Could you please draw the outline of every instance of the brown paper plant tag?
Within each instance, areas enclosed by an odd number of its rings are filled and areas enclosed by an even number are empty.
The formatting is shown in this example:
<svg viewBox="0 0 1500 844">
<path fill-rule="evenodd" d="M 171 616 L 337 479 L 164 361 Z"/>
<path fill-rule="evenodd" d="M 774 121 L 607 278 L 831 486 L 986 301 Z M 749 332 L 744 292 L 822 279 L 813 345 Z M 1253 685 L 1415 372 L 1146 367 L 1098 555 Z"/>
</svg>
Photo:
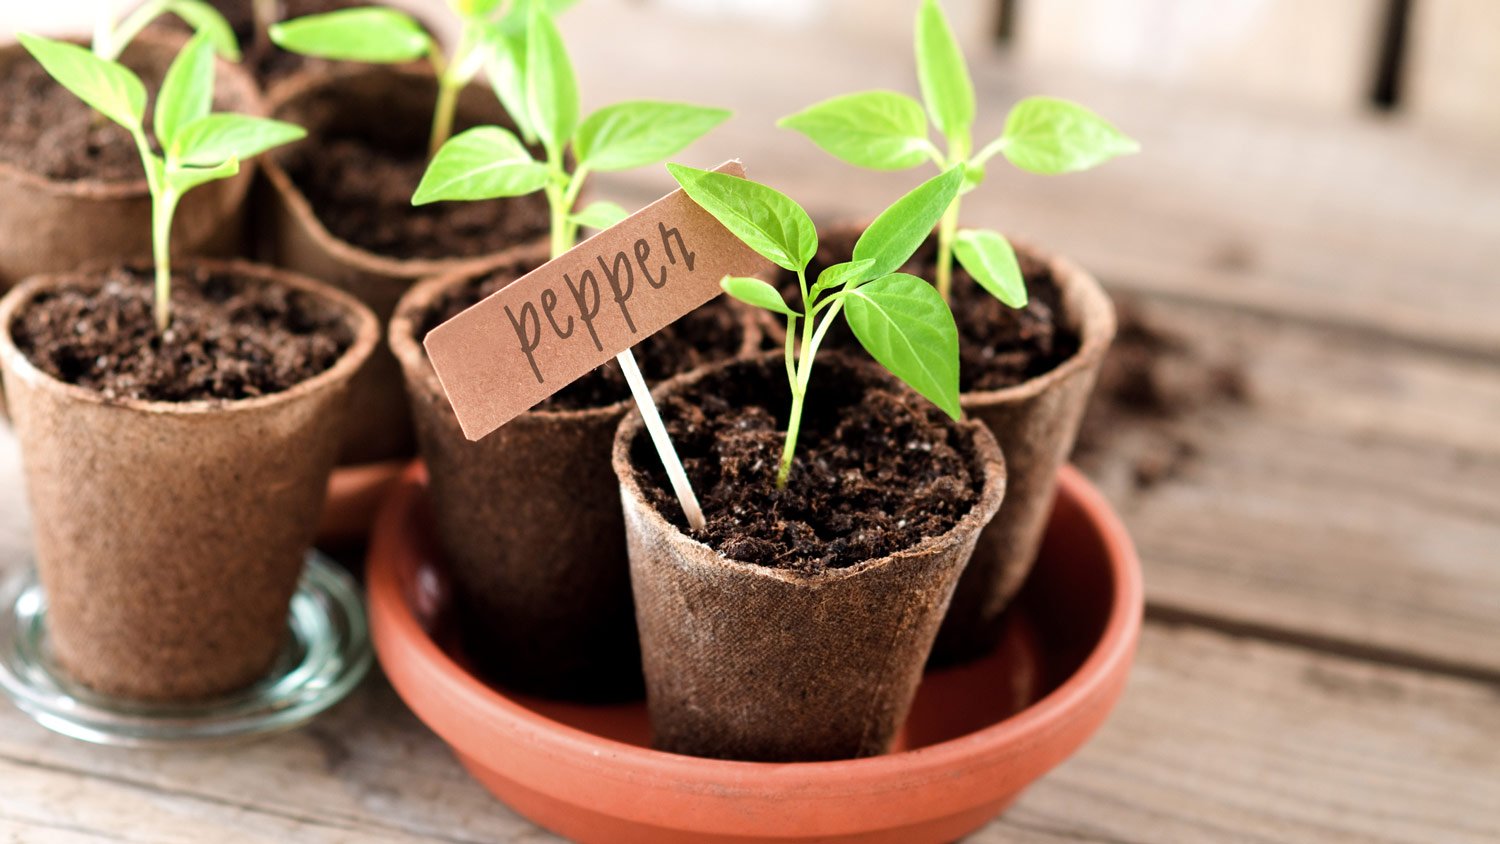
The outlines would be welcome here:
<svg viewBox="0 0 1500 844">
<path fill-rule="evenodd" d="M 510 284 L 429 332 L 423 344 L 466 437 L 476 441 L 612 358 L 617 356 L 692 523 L 702 521 L 684 496 L 686 480 L 668 441 L 629 348 L 720 294 L 722 277 L 758 275 L 771 266 L 679 189 Z M 715 170 L 744 177 L 742 163 L 730 160 Z"/>
</svg>

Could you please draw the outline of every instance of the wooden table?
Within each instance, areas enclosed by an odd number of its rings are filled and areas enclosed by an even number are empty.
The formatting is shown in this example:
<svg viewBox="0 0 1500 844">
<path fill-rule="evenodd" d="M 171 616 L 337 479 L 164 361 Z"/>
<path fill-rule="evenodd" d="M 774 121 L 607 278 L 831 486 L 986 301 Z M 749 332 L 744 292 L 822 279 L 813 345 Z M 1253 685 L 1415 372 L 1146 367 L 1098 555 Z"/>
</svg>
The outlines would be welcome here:
<svg viewBox="0 0 1500 844">
<path fill-rule="evenodd" d="M 1500 840 L 1500 157 L 1490 145 L 1372 117 L 1334 116 L 1038 73 L 997 60 L 978 63 L 982 134 L 997 131 L 1006 103 L 1041 90 L 1090 102 L 1143 142 L 1145 154 L 1084 176 L 1042 180 L 995 166 L 990 183 L 966 201 L 966 217 L 1072 254 L 1154 321 L 1182 337 L 1189 359 L 1230 360 L 1243 369 L 1246 400 L 1200 407 L 1167 424 L 1189 444 L 1179 465 L 1153 485 L 1134 482 L 1132 441 L 1156 434 L 1149 425 L 1129 427 L 1094 472 L 1134 533 L 1147 571 L 1148 617 L 1137 665 L 1119 709 L 1095 740 L 972 840 L 1152 842 L 1242 841 L 1479 842 Z M 102 750 L 51 735 L 9 707 L 0 707 L 0 828 L 14 841 L 554 841 L 480 790 L 377 675 L 330 715 L 293 734 L 218 753 L 154 753 Z M 644 96 L 735 104 L 738 117 L 682 159 L 704 165 L 733 156 L 822 215 L 867 216 L 916 180 L 914 173 L 874 176 L 831 162 L 798 137 L 769 128 L 775 118 L 825 96 L 872 86 L 913 90 L 909 57 L 837 42 L 815 50 L 804 37 L 650 16 L 628 3 L 595 0 L 566 20 L 588 102 Z M 6 431 L 0 434 L 0 569 L 22 565 L 28 552 L 15 445 Z M 656 171 L 600 181 L 598 188 L 629 205 L 665 191 L 665 174 Z M 755 45 L 760 58 L 737 70 L 725 57 Z"/>
</svg>

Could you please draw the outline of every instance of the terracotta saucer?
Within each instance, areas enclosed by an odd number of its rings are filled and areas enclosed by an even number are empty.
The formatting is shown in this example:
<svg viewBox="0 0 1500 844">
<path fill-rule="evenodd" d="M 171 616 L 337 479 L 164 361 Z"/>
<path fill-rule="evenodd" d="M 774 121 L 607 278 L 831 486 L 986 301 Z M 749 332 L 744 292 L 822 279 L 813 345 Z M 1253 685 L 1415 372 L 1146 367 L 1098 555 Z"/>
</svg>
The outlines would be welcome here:
<svg viewBox="0 0 1500 844">
<path fill-rule="evenodd" d="M 427 524 L 424 469 L 415 464 L 402 477 L 375 525 L 367 572 L 371 623 L 378 657 L 396 691 L 422 720 L 448 743 L 472 775 L 516 811 L 556 833 L 581 842 L 892 842 L 952 842 L 996 817 L 1030 784 L 1076 751 L 1100 726 L 1124 687 L 1140 630 L 1142 591 L 1139 563 L 1129 537 L 1104 499 L 1076 470 L 1065 468 L 1040 560 L 1010 616 L 999 649 L 982 661 L 931 673 L 924 681 L 896 752 L 871 759 L 795 764 L 748 763 L 701 759 L 651 750 L 644 703 L 597 707 L 534 700 L 491 687 L 469 672 L 462 649 L 445 618 L 447 602 L 441 568 Z"/>
<path fill-rule="evenodd" d="M 407 460 L 335 467 L 330 477 L 323 511 L 320 517 L 316 538 L 317 544 L 334 546 L 361 541 L 367 538 L 379 508 L 406 468 Z"/>
</svg>

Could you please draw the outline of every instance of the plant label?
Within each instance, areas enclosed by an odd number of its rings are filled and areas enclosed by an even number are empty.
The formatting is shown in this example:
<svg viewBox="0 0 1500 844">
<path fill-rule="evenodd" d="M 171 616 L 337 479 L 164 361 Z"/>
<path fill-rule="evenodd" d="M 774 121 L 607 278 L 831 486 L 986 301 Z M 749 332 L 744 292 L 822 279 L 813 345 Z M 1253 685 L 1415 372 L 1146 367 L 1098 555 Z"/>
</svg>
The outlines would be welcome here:
<svg viewBox="0 0 1500 844">
<path fill-rule="evenodd" d="M 423 343 L 466 437 L 472 441 L 483 437 L 635 344 L 719 295 L 723 276 L 763 274 L 771 265 L 732 234 L 679 189 L 514 282 L 432 330 Z M 743 178 L 741 162 L 730 160 L 715 170 Z"/>
</svg>

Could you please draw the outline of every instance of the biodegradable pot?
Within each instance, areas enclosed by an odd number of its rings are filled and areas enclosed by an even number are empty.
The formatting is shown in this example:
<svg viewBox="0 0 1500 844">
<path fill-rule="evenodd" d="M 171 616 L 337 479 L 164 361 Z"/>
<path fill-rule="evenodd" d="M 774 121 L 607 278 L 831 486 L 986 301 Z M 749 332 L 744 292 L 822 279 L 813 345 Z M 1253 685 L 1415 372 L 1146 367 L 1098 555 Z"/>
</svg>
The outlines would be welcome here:
<svg viewBox="0 0 1500 844">
<path fill-rule="evenodd" d="M 614 442 L 613 463 L 623 502 L 630 567 L 655 746 L 668 752 L 747 761 L 816 761 L 884 754 L 908 711 L 953 590 L 982 530 L 1000 507 L 1007 475 L 996 440 L 980 423 L 956 422 L 970 442 L 969 455 L 984 484 L 972 509 L 949 531 L 894 554 L 811 576 L 732 560 L 674 527 L 643 495 L 631 454 L 645 427 L 637 412 L 622 422 Z M 665 382 L 653 393 L 661 400 L 706 378 L 761 363 L 710 366 Z M 868 368 L 871 381 L 900 383 L 870 364 L 830 356 L 819 378 L 848 378 L 853 367 Z"/>
<path fill-rule="evenodd" d="M 305 126 L 312 138 L 269 153 L 264 165 L 265 179 L 256 204 L 256 221 L 266 261 L 331 283 L 353 294 L 373 310 L 383 324 L 388 321 L 401 297 L 419 280 L 474 269 L 494 260 L 496 255 L 443 259 L 401 259 L 377 254 L 337 238 L 317 217 L 308 199 L 292 180 L 284 166 L 291 156 L 307 153 L 302 147 L 329 130 L 359 132 L 367 127 L 420 126 L 425 133 L 436 98 L 436 83 L 431 71 L 371 65 L 344 73 L 299 77 L 280 87 L 271 107 L 273 116 Z M 354 383 L 350 427 L 339 459 L 342 464 L 374 463 L 411 456 L 414 446 L 412 423 L 399 369 L 388 349 L 379 348 Z M 511 125 L 493 94 L 479 85 L 469 85 L 459 97 L 454 130 L 477 124 Z"/>
<path fill-rule="evenodd" d="M 371 313 L 348 295 L 288 273 L 238 262 L 201 262 L 199 266 L 306 291 L 345 315 L 354 342 L 333 367 L 283 392 L 239 401 L 150 402 L 114 398 L 56 380 L 30 364 L 10 336 L 14 320 L 38 295 L 77 278 L 54 275 L 31 277 L 0 302 L 0 359 L 22 455 L 35 535 L 35 555 L 48 600 L 48 632 L 54 656 L 76 680 L 101 693 L 131 699 L 181 702 L 210 698 L 252 683 L 268 670 L 284 642 L 287 612 L 313 532 L 346 412 L 350 379 L 375 347 L 380 327 Z"/>
<path fill-rule="evenodd" d="M 453 578 L 463 627 L 469 641 L 485 643 L 472 654 L 485 673 L 513 688 L 560 698 L 606 700 L 640 696 L 642 680 L 618 489 L 608 461 L 617 426 L 633 404 L 628 400 L 593 409 L 525 412 L 477 442 L 467 441 L 416 334 L 434 302 L 447 291 L 474 278 L 502 270 L 521 275 L 547 260 L 546 250 L 525 250 L 482 269 L 425 281 L 403 299 L 391 323 L 388 342 L 405 375 L 422 456 L 431 475 L 434 523 Z M 747 315 L 742 321 L 741 354 L 752 354 L 760 343 L 759 323 Z"/>
<path fill-rule="evenodd" d="M 144 173 L 126 182 L 107 182 L 94 180 L 54 181 L 0 159 L 0 292 L 22 279 L 37 274 L 71 271 L 88 263 L 122 261 L 150 254 L 151 200 Z M 185 195 L 174 220 L 172 243 L 175 252 L 186 255 L 232 256 L 243 247 L 244 205 L 256 165 L 247 161 L 237 176 L 201 186 Z M 237 65 L 217 61 L 216 105 L 219 109 L 254 115 L 266 113 L 254 80 Z M 148 78 L 162 78 L 184 41 L 179 35 L 147 33 L 132 42 L 123 55 L 123 62 Z M 0 46 L 0 76 L 9 75 L 17 63 L 34 61 L 20 44 L 10 43 Z"/>
<path fill-rule="evenodd" d="M 1022 586 L 1035 561 L 1053 503 L 1057 475 L 1071 451 L 1101 364 L 1117 330 L 1113 302 L 1094 278 L 1072 261 L 1018 243 L 1015 248 L 1046 264 L 1058 289 L 1063 323 L 1079 340 L 1077 351 L 1052 370 L 1007 389 L 963 393 L 959 399 L 965 415 L 986 425 L 994 434 L 1006 458 L 1008 482 L 1006 498 L 998 514 L 982 532 L 972 560 L 961 578 L 934 648 L 935 661 L 957 661 L 976 657 L 990 650 L 999 634 L 1001 616 Z"/>
</svg>

